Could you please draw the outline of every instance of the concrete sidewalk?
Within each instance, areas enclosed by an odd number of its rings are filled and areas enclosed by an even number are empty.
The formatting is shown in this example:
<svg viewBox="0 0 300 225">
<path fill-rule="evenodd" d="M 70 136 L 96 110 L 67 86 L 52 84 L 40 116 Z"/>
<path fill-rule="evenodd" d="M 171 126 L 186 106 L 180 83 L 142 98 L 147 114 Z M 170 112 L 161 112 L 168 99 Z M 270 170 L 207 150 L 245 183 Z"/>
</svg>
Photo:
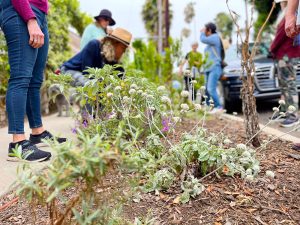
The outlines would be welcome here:
<svg viewBox="0 0 300 225">
<path fill-rule="evenodd" d="M 0 128 L 0 163 L 1 167 L 0 172 L 0 196 L 1 196 L 10 190 L 12 184 L 15 182 L 17 173 L 17 168 L 24 163 L 18 162 L 13 162 L 7 161 L 8 151 L 8 146 L 11 141 L 11 135 L 7 134 L 7 128 Z M 56 136 L 67 137 L 65 138 L 72 139 L 76 136 L 72 134 L 71 129 L 74 125 L 74 120 L 70 117 L 57 117 L 57 114 L 49 116 L 43 118 L 44 127 Z M 43 167 L 51 161 L 40 163 L 30 163 L 31 166 L 38 169 Z M 25 125 L 25 131 L 28 139 L 29 138 L 30 130 L 27 122 Z M 48 151 L 52 150 L 48 147 L 41 147 L 41 149 Z"/>
<path fill-rule="evenodd" d="M 275 126 L 271 124 L 270 126 L 265 127 L 266 126 L 262 123 L 262 120 L 260 120 L 260 125 L 259 123 L 260 129 L 263 129 L 263 133 L 266 133 L 275 137 L 279 137 L 277 138 L 280 139 L 292 142 L 299 143 L 300 143 L 300 132 L 298 131 L 296 131 L 292 132 L 293 135 L 286 133 L 290 130 L 292 130 L 295 128 L 290 128 L 287 130 L 281 129 L 277 129 L 271 126 Z M 224 114 L 221 116 L 230 120 L 237 121 L 243 123 L 244 121 L 245 120 L 241 117 L 231 115 L 227 114 Z M 297 127 L 299 126 L 298 124 Z"/>
</svg>

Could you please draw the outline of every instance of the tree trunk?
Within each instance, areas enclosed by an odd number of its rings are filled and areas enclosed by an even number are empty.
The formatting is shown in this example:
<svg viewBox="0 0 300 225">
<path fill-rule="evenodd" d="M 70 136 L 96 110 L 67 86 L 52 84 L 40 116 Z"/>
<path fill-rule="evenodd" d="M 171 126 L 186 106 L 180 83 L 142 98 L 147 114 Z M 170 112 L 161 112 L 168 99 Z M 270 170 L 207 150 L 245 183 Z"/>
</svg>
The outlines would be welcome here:
<svg viewBox="0 0 300 225">
<path fill-rule="evenodd" d="M 255 148 L 260 146 L 260 140 L 258 135 L 256 135 L 260 129 L 259 126 L 259 121 L 257 112 L 256 107 L 256 100 L 253 94 L 254 92 L 254 79 L 252 75 L 251 77 L 251 70 L 246 70 L 247 72 L 247 79 L 243 79 L 243 86 L 241 90 L 242 106 L 242 108 L 244 116 L 244 123 L 246 131 L 247 140 L 253 139 L 251 140 L 252 144 Z"/>
</svg>

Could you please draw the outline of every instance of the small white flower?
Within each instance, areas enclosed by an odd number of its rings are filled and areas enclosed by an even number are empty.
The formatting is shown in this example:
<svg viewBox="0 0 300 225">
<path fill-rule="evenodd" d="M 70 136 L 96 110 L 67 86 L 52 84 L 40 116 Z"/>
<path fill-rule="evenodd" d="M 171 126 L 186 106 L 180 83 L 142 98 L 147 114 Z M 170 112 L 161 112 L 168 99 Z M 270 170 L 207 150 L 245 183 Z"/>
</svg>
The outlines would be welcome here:
<svg viewBox="0 0 300 225">
<path fill-rule="evenodd" d="M 260 168 L 260 166 L 258 165 L 254 165 L 252 168 L 255 173 L 259 172 Z"/>
<path fill-rule="evenodd" d="M 187 111 L 189 110 L 189 106 L 187 104 L 183 103 L 182 105 L 181 103 L 181 109 Z"/>
<path fill-rule="evenodd" d="M 189 96 L 189 92 L 187 91 L 182 91 L 181 94 L 182 97 L 188 97 Z"/>
<path fill-rule="evenodd" d="M 201 110 L 201 105 L 199 104 L 194 104 L 195 111 L 197 111 Z"/>
<path fill-rule="evenodd" d="M 206 99 L 209 97 L 206 95 L 204 95 L 203 98 Z"/>
<path fill-rule="evenodd" d="M 137 93 L 138 94 L 140 95 L 144 93 L 143 92 L 142 90 L 138 90 Z"/>
<path fill-rule="evenodd" d="M 210 104 L 214 104 L 214 102 L 211 98 L 209 101 Z"/>
<path fill-rule="evenodd" d="M 130 88 L 133 89 L 137 89 L 138 88 L 136 84 L 131 84 Z"/>
<path fill-rule="evenodd" d="M 242 154 L 242 156 L 248 158 L 246 157 L 250 158 L 251 157 L 251 153 L 249 151 L 245 150 Z"/>
<path fill-rule="evenodd" d="M 288 112 L 292 113 L 296 111 L 297 110 L 295 106 L 291 105 L 288 107 Z"/>
<path fill-rule="evenodd" d="M 222 162 L 227 162 L 228 158 L 227 155 L 223 155 L 221 156 L 222 158 Z"/>
<path fill-rule="evenodd" d="M 162 102 L 167 104 L 171 104 L 171 99 L 170 98 L 166 96 L 162 96 L 161 99 Z"/>
<path fill-rule="evenodd" d="M 108 99 L 109 97 L 110 99 L 113 95 L 113 93 L 109 92 L 107 94 Z"/>
<path fill-rule="evenodd" d="M 124 95 L 123 100 L 125 103 L 129 103 L 130 102 L 130 98 L 127 96 L 125 96 Z"/>
<path fill-rule="evenodd" d="M 197 84 L 197 81 L 196 80 L 192 80 L 191 83 L 192 84 Z"/>
<path fill-rule="evenodd" d="M 136 93 L 136 90 L 134 89 L 130 89 L 129 92 L 130 95 L 132 95 Z"/>
<path fill-rule="evenodd" d="M 284 100 L 279 100 L 279 104 L 281 105 L 285 105 L 286 104 Z"/>
<path fill-rule="evenodd" d="M 279 112 L 279 108 L 277 107 L 273 107 L 273 111 L 275 112 Z"/>
<path fill-rule="evenodd" d="M 142 95 L 142 97 L 146 98 L 147 97 L 147 93 L 143 92 Z"/>
<path fill-rule="evenodd" d="M 179 117 L 174 117 L 172 118 L 175 123 L 177 123 L 181 121 L 181 118 Z"/>
<path fill-rule="evenodd" d="M 150 100 L 154 99 L 154 96 L 152 95 L 147 95 L 147 97 L 146 98 Z"/>
<path fill-rule="evenodd" d="M 205 86 L 201 86 L 200 90 L 203 91 L 207 90 L 206 89 L 206 87 Z"/>
<path fill-rule="evenodd" d="M 155 111 L 155 107 L 152 106 L 148 108 L 152 111 Z"/>
<path fill-rule="evenodd" d="M 233 142 L 229 139 L 225 139 L 223 143 L 227 145 L 232 143 Z"/>
<path fill-rule="evenodd" d="M 166 90 L 167 89 L 163 86 L 159 86 L 158 88 L 157 86 L 157 91 L 162 92 Z"/>
<path fill-rule="evenodd" d="M 252 175 L 253 173 L 252 168 L 251 170 L 250 168 L 246 170 L 246 174 L 248 175 Z"/>
<path fill-rule="evenodd" d="M 116 91 L 120 91 L 122 89 L 121 86 L 116 86 L 114 90 Z"/>
<path fill-rule="evenodd" d="M 266 176 L 273 179 L 275 177 L 275 173 L 273 171 L 267 170 L 266 172 Z"/>
<path fill-rule="evenodd" d="M 244 144 L 241 143 L 239 144 L 235 147 L 239 150 L 243 150 L 246 151 L 247 150 L 247 146 Z"/>
<path fill-rule="evenodd" d="M 191 76 L 191 71 L 189 70 L 185 70 L 184 72 L 184 76 L 189 77 Z"/>
<path fill-rule="evenodd" d="M 247 175 L 245 178 L 246 180 L 251 182 L 254 181 L 254 176 L 252 175 Z"/>
<path fill-rule="evenodd" d="M 237 112 L 233 112 L 233 115 L 236 116 L 239 114 Z"/>
<path fill-rule="evenodd" d="M 195 94 L 198 96 L 202 96 L 202 94 L 200 93 Z"/>
</svg>

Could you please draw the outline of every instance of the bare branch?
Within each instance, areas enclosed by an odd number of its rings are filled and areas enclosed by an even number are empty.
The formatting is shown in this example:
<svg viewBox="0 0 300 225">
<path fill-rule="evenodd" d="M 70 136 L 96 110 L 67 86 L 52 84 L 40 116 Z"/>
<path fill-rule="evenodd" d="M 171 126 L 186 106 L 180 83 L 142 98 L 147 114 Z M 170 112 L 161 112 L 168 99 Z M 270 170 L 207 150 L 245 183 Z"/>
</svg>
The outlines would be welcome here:
<svg viewBox="0 0 300 225">
<path fill-rule="evenodd" d="M 261 27 L 259 31 L 253 46 L 251 54 L 251 60 L 256 54 L 257 46 L 261 41 L 261 39 L 262 33 L 271 16 L 273 12 L 276 7 L 276 5 L 275 0 L 272 5 L 271 11 L 269 13 L 267 18 L 264 23 Z"/>
<path fill-rule="evenodd" d="M 237 21 L 238 15 L 238 14 L 231 10 L 228 3 L 228 0 L 226 0 L 226 4 L 230 15 L 237 29 L 237 39 L 240 38 L 241 40 L 241 44 L 243 41 L 241 33 L 240 27 Z M 236 15 L 236 17 L 233 16 Z"/>
</svg>

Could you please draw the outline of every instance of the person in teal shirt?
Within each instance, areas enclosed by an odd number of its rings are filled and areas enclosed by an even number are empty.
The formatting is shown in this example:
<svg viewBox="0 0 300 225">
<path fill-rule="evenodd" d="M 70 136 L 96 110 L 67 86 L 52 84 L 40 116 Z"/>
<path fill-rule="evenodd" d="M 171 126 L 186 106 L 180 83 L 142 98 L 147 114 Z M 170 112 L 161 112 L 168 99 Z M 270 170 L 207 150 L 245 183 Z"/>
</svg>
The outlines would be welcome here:
<svg viewBox="0 0 300 225">
<path fill-rule="evenodd" d="M 108 26 L 112 26 L 116 24 L 113 18 L 112 19 L 112 15 L 111 11 L 107 10 L 108 9 L 103 9 L 98 16 L 94 17 L 95 18 L 95 22 L 91 24 L 88 25 L 85 29 L 82 36 L 80 45 L 81 51 L 91 40 L 95 39 L 99 39 L 103 38 L 109 33 L 108 28 Z"/>
</svg>

